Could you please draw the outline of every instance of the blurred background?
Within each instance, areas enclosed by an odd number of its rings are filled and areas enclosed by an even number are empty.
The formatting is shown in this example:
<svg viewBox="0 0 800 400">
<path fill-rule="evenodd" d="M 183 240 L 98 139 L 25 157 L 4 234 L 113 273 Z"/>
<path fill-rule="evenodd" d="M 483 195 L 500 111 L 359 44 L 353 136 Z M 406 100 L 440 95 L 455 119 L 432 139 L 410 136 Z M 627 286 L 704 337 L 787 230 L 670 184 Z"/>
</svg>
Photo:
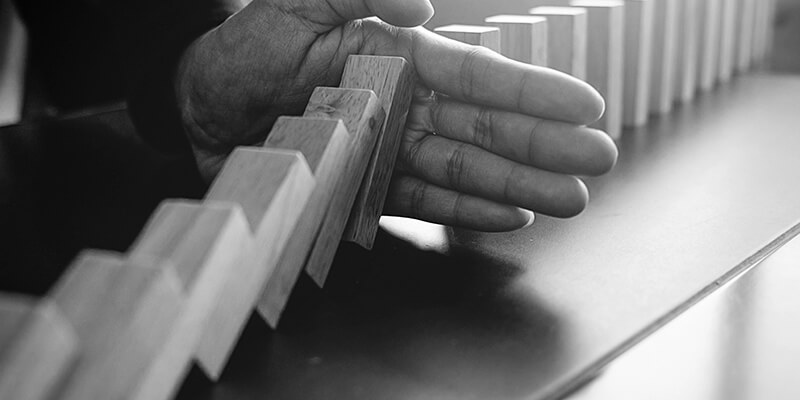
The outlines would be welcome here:
<svg viewBox="0 0 800 400">
<path fill-rule="evenodd" d="M 75 8 L 88 7 L 86 1 L 46 1 L 31 3 L 18 2 L 24 10 L 15 10 L 11 0 L 0 0 L 0 126 L 53 117 L 91 107 L 102 106 L 121 101 L 122 83 L 113 80 L 121 71 L 114 54 L 119 50 L 111 37 L 101 34 L 104 22 L 90 16 L 89 12 L 75 12 Z M 769 61 L 763 68 L 780 73 L 800 73 L 800 0 L 779 0 L 773 21 L 775 29 L 774 46 Z M 477 23 L 481 21 L 470 21 L 466 15 L 485 15 L 507 12 L 511 4 L 519 4 L 518 0 L 497 0 L 489 2 L 481 0 L 432 0 L 438 13 L 427 26 L 434 27 L 452 23 Z M 30 15 L 34 10 L 36 14 L 35 26 L 27 27 L 20 16 Z M 64 17 L 66 11 L 71 15 L 84 15 L 85 20 L 75 21 Z M 558 2 L 532 0 L 530 4 Z"/>
</svg>

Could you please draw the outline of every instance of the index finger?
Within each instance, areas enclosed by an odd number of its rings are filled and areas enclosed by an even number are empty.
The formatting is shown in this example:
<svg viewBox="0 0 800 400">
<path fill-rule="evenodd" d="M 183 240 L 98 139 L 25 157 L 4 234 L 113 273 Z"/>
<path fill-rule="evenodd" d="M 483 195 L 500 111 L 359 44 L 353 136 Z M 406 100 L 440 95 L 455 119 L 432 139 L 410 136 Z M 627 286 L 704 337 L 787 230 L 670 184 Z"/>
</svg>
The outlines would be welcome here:
<svg viewBox="0 0 800 400">
<path fill-rule="evenodd" d="M 448 39 L 422 28 L 414 28 L 412 32 L 410 59 L 414 65 L 419 77 L 427 87 L 457 99 L 467 102 L 543 118 L 584 125 L 595 121 L 602 116 L 605 105 L 599 93 L 588 84 L 569 75 L 551 69 L 526 64 L 509 59 L 485 48 L 468 45 Z"/>
</svg>

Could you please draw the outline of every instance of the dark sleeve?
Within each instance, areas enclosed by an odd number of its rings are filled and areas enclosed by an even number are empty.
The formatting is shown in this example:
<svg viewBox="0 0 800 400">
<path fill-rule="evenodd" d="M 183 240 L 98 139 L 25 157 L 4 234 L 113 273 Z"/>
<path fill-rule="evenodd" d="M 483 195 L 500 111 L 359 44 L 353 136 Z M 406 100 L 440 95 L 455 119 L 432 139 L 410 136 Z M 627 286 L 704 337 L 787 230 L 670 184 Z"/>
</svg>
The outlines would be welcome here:
<svg viewBox="0 0 800 400">
<path fill-rule="evenodd" d="M 173 88 L 173 80 L 176 67 L 183 50 L 195 39 L 220 24 L 240 8 L 240 0 L 107 0 L 101 2 L 105 14 L 117 23 L 117 36 L 123 51 L 121 58 L 126 77 L 126 89 L 130 113 L 138 131 L 145 141 L 161 151 L 174 153 L 190 151 L 182 126 Z"/>
</svg>

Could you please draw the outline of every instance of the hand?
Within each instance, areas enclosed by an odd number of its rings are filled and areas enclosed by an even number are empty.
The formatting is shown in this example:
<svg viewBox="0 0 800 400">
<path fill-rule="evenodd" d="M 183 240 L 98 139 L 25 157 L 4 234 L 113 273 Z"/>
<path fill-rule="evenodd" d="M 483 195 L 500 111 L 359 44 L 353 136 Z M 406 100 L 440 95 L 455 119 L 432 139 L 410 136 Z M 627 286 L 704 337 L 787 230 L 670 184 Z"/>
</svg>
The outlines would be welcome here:
<svg viewBox="0 0 800 400">
<path fill-rule="evenodd" d="M 313 89 L 318 86 L 337 86 L 348 54 L 404 56 L 414 67 L 418 76 L 418 88 L 406 126 L 385 212 L 429 221 L 487 231 L 500 231 L 521 228 L 533 218 L 529 210 L 565 218 L 581 212 L 588 201 L 587 188 L 575 175 L 599 175 L 609 170 L 616 161 L 617 149 L 605 133 L 582 126 L 600 118 L 604 107 L 602 98 L 588 84 L 556 71 L 515 62 L 487 50 L 457 43 L 420 28 L 399 28 L 423 23 L 432 15 L 428 0 L 255 0 L 227 21 L 194 42 L 184 54 L 176 76 L 176 91 L 184 122 L 200 168 L 208 179 L 216 174 L 233 146 L 261 142 L 277 116 L 301 113 Z M 360 19 L 374 14 L 395 26 L 371 19 Z"/>
</svg>

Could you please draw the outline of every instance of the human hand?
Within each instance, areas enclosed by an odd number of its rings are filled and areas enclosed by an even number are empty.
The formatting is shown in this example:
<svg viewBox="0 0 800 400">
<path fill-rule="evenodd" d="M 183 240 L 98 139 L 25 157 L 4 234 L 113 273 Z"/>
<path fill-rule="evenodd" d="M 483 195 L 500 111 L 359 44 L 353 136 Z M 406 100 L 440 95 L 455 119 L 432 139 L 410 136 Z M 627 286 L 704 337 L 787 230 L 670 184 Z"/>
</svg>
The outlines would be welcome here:
<svg viewBox="0 0 800 400">
<path fill-rule="evenodd" d="M 384 212 L 486 231 L 512 230 L 524 226 L 532 216 L 526 210 L 562 217 L 574 216 L 584 208 L 589 197 L 585 185 L 575 175 L 599 175 L 611 169 L 617 157 L 616 146 L 603 132 L 581 126 L 600 118 L 604 104 L 598 93 L 585 83 L 561 73 L 512 61 L 487 50 L 457 43 L 420 28 L 400 28 L 375 20 L 359 19 L 374 15 L 397 26 L 414 26 L 425 22 L 432 15 L 428 0 L 286 0 L 254 1 L 234 16 L 193 43 L 183 57 L 176 76 L 176 91 L 184 123 L 202 173 L 209 179 L 216 174 L 233 146 L 262 142 L 277 116 L 301 113 L 313 89 L 318 86 L 337 86 L 348 54 L 404 56 L 414 67 L 418 76 L 418 86 L 402 139 L 398 162 Z"/>
</svg>

